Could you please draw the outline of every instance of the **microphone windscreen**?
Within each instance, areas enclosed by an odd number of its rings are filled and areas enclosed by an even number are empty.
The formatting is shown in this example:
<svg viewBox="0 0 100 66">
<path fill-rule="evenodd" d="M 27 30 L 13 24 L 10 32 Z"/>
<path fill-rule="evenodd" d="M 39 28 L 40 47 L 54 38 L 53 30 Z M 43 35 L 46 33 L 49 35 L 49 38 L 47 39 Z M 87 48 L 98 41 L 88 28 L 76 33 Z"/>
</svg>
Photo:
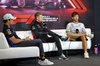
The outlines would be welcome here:
<svg viewBox="0 0 100 66">
<path fill-rule="evenodd" d="M 76 33 L 79 33 L 79 31 L 80 30 L 76 29 Z"/>
</svg>

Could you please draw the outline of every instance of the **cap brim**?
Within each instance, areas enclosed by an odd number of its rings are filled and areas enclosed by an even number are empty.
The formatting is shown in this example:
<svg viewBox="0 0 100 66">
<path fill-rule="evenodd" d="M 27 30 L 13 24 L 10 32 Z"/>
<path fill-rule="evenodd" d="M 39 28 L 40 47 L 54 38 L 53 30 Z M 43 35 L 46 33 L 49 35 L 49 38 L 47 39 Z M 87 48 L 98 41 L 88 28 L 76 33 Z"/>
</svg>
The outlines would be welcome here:
<svg viewBox="0 0 100 66">
<path fill-rule="evenodd" d="M 17 18 L 15 17 L 10 18 L 15 20 Z"/>
</svg>

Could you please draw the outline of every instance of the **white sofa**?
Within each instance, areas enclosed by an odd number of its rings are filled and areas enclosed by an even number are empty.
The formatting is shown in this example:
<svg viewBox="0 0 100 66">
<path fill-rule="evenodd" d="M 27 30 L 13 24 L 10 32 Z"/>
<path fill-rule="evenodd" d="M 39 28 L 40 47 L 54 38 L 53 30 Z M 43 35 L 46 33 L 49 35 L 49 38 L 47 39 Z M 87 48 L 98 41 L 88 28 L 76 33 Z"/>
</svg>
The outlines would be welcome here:
<svg viewBox="0 0 100 66">
<path fill-rule="evenodd" d="M 38 57 L 39 55 L 39 48 L 34 46 L 30 47 L 9 47 L 8 43 L 3 33 L 0 33 L 0 43 L 1 41 L 0 46 L 0 59 L 6 59 L 17 58 L 32 57 Z M 80 41 L 61 41 L 61 45 L 63 50 L 74 50 L 83 49 L 82 44 L 82 42 Z M 56 48 L 55 42 L 51 43 L 43 43 L 43 47 L 45 52 L 56 51 L 57 51 L 57 46 Z M 30 30 L 26 31 L 16 31 L 17 35 L 21 38 L 23 39 L 24 38 L 28 36 L 33 40 L 34 40 L 32 34 Z M 50 30 L 60 35 L 66 36 L 66 29 L 53 29 L 55 30 Z M 91 40 L 88 36 L 87 39 L 88 39 L 87 44 L 87 49 L 91 49 Z M 90 33 L 91 35 L 91 29 L 90 28 L 86 28 L 86 33 Z"/>
<path fill-rule="evenodd" d="M 39 48 L 34 46 L 30 47 L 11 47 L 9 46 L 7 41 L 3 33 L 1 31 L 0 33 L 0 60 L 7 59 L 11 59 L 20 58 L 33 57 L 38 57 L 39 55 Z"/>
<path fill-rule="evenodd" d="M 59 40 L 61 41 L 61 45 L 63 50 L 74 50 L 83 49 L 82 44 L 82 42 L 80 41 L 63 41 Z M 57 46 L 56 48 L 55 42 L 53 43 L 43 43 L 43 47 L 45 52 L 53 51 L 57 51 Z M 24 38 L 28 36 L 30 36 L 31 39 L 33 39 L 33 37 L 30 30 L 28 31 L 16 31 L 17 35 L 23 39 Z M 65 36 L 66 36 L 66 29 L 52 29 L 54 30 L 50 30 L 60 35 Z M 87 49 L 91 49 L 91 40 L 88 36 L 87 39 L 88 39 L 87 44 Z M 86 33 L 90 33 L 91 35 L 91 29 L 90 28 L 86 28 Z"/>
</svg>

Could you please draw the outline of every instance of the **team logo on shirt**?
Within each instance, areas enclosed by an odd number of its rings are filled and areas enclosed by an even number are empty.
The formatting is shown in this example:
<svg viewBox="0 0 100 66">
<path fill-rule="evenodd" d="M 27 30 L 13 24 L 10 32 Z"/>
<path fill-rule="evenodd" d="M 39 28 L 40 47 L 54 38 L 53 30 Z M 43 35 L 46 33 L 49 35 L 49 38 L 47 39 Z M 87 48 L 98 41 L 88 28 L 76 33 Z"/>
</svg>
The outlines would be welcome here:
<svg viewBox="0 0 100 66">
<path fill-rule="evenodd" d="M 40 25 L 36 25 L 39 27 L 37 28 L 41 28 Z"/>
<path fill-rule="evenodd" d="M 11 34 L 11 33 L 10 29 L 8 29 L 6 30 L 9 35 Z"/>
<path fill-rule="evenodd" d="M 36 29 L 34 28 L 36 27 L 32 26 L 32 30 Z"/>
</svg>

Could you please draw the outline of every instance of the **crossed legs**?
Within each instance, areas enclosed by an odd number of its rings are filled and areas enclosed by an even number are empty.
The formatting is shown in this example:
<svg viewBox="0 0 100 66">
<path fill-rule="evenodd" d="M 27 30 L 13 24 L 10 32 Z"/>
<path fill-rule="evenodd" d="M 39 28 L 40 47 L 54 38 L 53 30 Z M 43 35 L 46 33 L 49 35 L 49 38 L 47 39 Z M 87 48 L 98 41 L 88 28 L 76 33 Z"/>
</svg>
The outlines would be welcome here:
<svg viewBox="0 0 100 66">
<path fill-rule="evenodd" d="M 87 52 L 87 42 L 84 34 L 72 34 L 68 36 L 70 40 L 75 41 L 76 41 L 76 39 L 80 37 L 82 41 L 83 49 L 84 47 L 84 52 Z"/>
<path fill-rule="evenodd" d="M 84 58 L 89 58 L 89 56 L 87 50 L 87 45 L 86 36 L 85 38 L 86 34 L 85 33 L 79 34 L 68 33 L 68 36 L 70 40 L 75 41 L 76 41 L 76 39 L 80 37 L 82 41 L 82 43 L 84 50 Z"/>
</svg>

